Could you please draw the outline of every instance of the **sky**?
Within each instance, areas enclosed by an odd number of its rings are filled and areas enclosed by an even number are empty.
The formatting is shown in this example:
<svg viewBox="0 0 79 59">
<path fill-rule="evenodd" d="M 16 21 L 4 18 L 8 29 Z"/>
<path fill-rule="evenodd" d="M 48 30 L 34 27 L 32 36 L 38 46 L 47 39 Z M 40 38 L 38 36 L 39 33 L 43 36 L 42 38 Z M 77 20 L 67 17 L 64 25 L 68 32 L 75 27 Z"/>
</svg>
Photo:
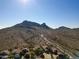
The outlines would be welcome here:
<svg viewBox="0 0 79 59">
<path fill-rule="evenodd" d="M 18 23 L 20 23 L 24 21 L 25 20 L 36 22 L 42 24 L 43 22 L 47 24 L 49 26 L 53 28 L 58 28 L 56 27 L 64 26 L 72 28 L 79 28 L 79 0 L 0 0 L 0 29 L 3 28 L 12 26 Z"/>
</svg>

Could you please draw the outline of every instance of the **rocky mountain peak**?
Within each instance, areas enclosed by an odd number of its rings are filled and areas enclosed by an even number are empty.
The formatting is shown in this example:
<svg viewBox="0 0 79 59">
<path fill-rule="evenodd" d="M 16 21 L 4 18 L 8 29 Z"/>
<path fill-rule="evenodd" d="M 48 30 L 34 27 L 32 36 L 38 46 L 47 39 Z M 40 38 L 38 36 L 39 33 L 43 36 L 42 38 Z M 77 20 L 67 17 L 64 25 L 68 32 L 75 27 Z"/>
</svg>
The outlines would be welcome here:
<svg viewBox="0 0 79 59">
<path fill-rule="evenodd" d="M 70 28 L 63 26 L 62 26 L 57 29 L 61 30 L 69 30 Z"/>
<path fill-rule="evenodd" d="M 44 28 L 50 28 L 45 24 L 47 23 L 43 23 L 40 25 Z"/>
<path fill-rule="evenodd" d="M 21 23 L 14 26 L 21 27 L 37 27 L 44 28 L 48 29 L 49 27 L 45 24 L 47 23 L 40 24 L 38 23 L 25 20 L 26 21 L 24 21 Z"/>
</svg>

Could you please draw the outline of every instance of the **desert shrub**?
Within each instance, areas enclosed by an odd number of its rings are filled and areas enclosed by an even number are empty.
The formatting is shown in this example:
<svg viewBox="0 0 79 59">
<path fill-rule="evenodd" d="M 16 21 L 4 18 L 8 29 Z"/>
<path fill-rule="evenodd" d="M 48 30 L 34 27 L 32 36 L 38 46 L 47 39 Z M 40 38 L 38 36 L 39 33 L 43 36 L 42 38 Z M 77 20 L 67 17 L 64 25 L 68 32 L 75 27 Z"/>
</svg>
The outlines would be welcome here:
<svg viewBox="0 0 79 59">
<path fill-rule="evenodd" d="M 38 56 L 44 52 L 45 51 L 41 48 L 38 48 L 35 50 L 35 54 Z"/>
</svg>

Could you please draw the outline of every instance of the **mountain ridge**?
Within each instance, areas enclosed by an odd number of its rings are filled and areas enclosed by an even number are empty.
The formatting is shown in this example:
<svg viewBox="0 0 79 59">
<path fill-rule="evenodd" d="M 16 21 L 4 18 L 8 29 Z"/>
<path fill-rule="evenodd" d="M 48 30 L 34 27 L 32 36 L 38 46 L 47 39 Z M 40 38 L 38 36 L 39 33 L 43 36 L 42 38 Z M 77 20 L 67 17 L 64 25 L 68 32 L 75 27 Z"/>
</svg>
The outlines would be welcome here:
<svg viewBox="0 0 79 59">
<path fill-rule="evenodd" d="M 65 27 L 61 27 L 57 29 L 53 29 L 48 26 L 44 23 L 43 24 L 39 24 L 34 22 L 29 21 L 25 21 L 21 23 L 20 23 L 8 28 L 2 29 L 0 31 L 0 48 L 3 49 L 14 48 L 16 46 L 20 47 L 34 45 L 32 46 L 36 46 L 43 45 L 41 46 L 46 45 L 51 45 L 52 42 L 52 45 L 57 44 L 58 44 L 62 47 L 64 48 L 62 49 L 66 49 L 74 53 L 78 50 L 79 50 L 79 29 L 78 28 L 76 29 L 72 29 Z M 42 34 L 44 37 L 43 39 L 41 36 Z"/>
</svg>

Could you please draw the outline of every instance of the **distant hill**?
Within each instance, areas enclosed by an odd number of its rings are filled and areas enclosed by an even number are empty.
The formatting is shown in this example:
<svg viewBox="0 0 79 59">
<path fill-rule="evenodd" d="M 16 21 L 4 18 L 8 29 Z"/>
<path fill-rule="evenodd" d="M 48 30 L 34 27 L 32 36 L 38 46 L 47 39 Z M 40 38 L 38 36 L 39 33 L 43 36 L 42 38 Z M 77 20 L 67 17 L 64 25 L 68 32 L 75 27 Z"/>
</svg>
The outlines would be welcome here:
<svg viewBox="0 0 79 59">
<path fill-rule="evenodd" d="M 43 45 L 41 46 L 50 45 L 57 46 L 58 45 L 62 47 L 64 49 L 70 51 L 74 53 L 78 51 L 76 50 L 79 50 L 79 28 L 77 28 L 71 29 L 63 26 L 56 29 L 53 29 L 48 26 L 44 23 L 43 24 L 39 24 L 34 22 L 29 21 L 25 21 L 19 24 L 17 24 L 11 27 L 3 29 L 0 30 L 0 49 L 4 49 L 13 48 L 16 46 L 20 47 L 27 46 L 27 47 L 32 46 L 36 46 Z"/>
</svg>

